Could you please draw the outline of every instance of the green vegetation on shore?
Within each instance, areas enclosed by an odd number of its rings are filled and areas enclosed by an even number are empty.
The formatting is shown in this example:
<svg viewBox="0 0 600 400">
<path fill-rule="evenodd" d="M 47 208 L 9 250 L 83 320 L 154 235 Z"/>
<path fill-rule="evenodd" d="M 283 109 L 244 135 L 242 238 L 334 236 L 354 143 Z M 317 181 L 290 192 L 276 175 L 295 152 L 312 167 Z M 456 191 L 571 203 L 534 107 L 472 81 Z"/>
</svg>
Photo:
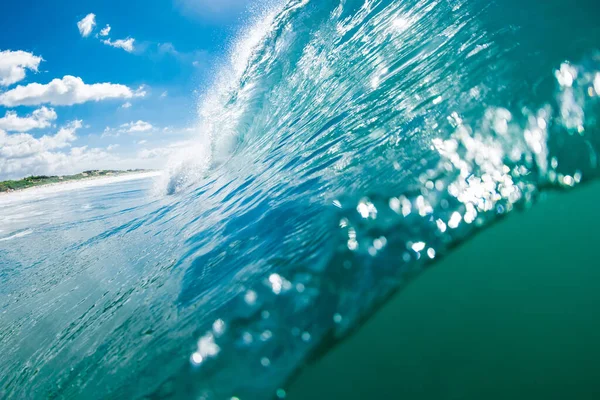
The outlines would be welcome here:
<svg viewBox="0 0 600 400">
<path fill-rule="evenodd" d="M 97 170 L 85 171 L 81 173 L 73 175 L 57 176 L 32 176 L 24 178 L 20 180 L 11 180 L 0 182 L 0 192 L 8 192 L 25 189 L 27 188 L 62 182 L 83 180 L 100 177 L 117 176 L 134 173 L 148 172 L 150 170 L 136 169 L 123 171 L 119 170 Z"/>
</svg>

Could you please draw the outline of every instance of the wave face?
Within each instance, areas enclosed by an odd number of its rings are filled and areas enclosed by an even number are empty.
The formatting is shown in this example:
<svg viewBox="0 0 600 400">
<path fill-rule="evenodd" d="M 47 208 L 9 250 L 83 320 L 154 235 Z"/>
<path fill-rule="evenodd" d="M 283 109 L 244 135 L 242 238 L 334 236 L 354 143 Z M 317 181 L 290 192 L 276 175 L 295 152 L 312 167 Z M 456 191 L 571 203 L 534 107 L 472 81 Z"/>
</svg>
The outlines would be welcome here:
<svg viewBox="0 0 600 400">
<path fill-rule="evenodd" d="M 34 317 L 71 310 L 64 319 L 43 325 L 48 333 L 36 348 L 11 353 L 0 366 L 16 371 L 0 381 L 0 397 L 114 397 L 137 398 L 264 399 L 285 396 L 285 386 L 301 366 L 350 333 L 399 287 L 462 241 L 513 210 L 532 205 L 544 189 L 568 189 L 598 176 L 600 72 L 598 4 L 588 0 L 566 9 L 563 2 L 470 1 L 292 0 L 272 13 L 234 49 L 235 64 L 217 77 L 215 85 L 201 104 L 198 146 L 171 166 L 166 197 L 138 200 L 139 205 L 83 219 L 94 228 L 84 243 L 66 241 L 58 253 L 26 258 L 41 272 L 31 273 L 39 290 L 1 303 L 11 319 L 1 336 L 0 347 L 18 346 L 20 334 Z M 60 287 L 66 296 L 50 310 L 40 300 Z M 24 292 L 11 279 L 20 273 L 10 271 L 4 289 Z M 100 289 L 79 295 L 75 289 L 100 282 Z M 5 243 L 22 243 L 38 233 L 31 234 Z M 98 230 L 99 218 L 112 228 Z M 61 273 L 70 279 L 56 283 Z"/>
</svg>

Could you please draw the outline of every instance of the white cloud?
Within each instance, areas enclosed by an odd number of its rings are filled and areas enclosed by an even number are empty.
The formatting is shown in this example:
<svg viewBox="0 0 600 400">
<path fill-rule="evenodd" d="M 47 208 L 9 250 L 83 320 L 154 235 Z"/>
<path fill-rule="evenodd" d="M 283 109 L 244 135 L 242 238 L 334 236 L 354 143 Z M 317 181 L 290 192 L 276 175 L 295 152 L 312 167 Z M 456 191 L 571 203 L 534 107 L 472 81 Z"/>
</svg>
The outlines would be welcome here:
<svg viewBox="0 0 600 400">
<path fill-rule="evenodd" d="M 82 37 L 86 37 L 90 35 L 96 25 L 95 16 L 96 18 L 95 14 L 91 13 L 85 17 L 77 23 L 77 26 Z"/>
<path fill-rule="evenodd" d="M 43 59 L 28 52 L 22 51 L 13 51 L 7 50 L 5 51 L 0 51 L 0 86 L 8 86 L 18 82 L 25 78 L 27 69 L 37 72 L 40 63 Z"/>
<path fill-rule="evenodd" d="M 130 53 L 134 51 L 134 45 L 135 39 L 133 38 L 129 38 L 123 40 L 121 39 L 113 41 L 110 40 L 112 39 L 108 39 L 101 41 L 105 44 L 116 48 L 120 48 Z"/>
<path fill-rule="evenodd" d="M 71 149 L 70 154 L 74 156 L 80 156 L 84 154 L 88 147 L 89 146 L 83 146 L 81 147 L 75 147 Z"/>
<path fill-rule="evenodd" d="M 28 157 L 40 152 L 48 151 L 62 148 L 70 146 L 70 143 L 76 140 L 76 131 L 82 127 L 81 121 L 74 121 L 67 126 L 60 129 L 56 134 L 51 136 L 45 135 L 38 139 L 29 134 L 22 133 L 10 135 L 3 131 L 0 131 L 0 158 L 8 159 L 12 159 Z"/>
<path fill-rule="evenodd" d="M 129 123 L 123 124 L 120 126 L 120 132 L 125 133 L 131 133 L 144 132 L 152 130 L 154 128 L 150 123 L 140 120 L 136 121 L 138 122 L 133 122 L 133 121 Z"/>
<path fill-rule="evenodd" d="M 74 173 L 89 169 L 126 167 L 133 168 L 141 164 L 136 160 L 122 160 L 102 149 L 85 146 L 77 147 L 70 147 L 77 138 L 76 131 L 83 126 L 81 121 L 74 121 L 53 135 L 36 138 L 29 134 L 8 134 L 0 129 L 0 180 L 9 179 L 16 179 L 31 175 L 58 175 Z M 113 145 L 113 149 L 119 145 Z"/>
<path fill-rule="evenodd" d="M 139 120 L 123 124 L 117 127 L 106 127 L 102 133 L 101 138 L 114 138 L 119 137 L 123 134 L 133 134 L 153 131 L 154 132 L 162 132 L 168 134 L 170 138 L 169 141 L 172 141 L 174 137 L 189 137 L 191 132 L 196 132 L 196 129 L 192 128 L 176 128 L 169 126 L 161 128 L 153 125 L 145 121 Z M 156 144 L 156 140 L 153 140 L 149 137 L 145 137 L 150 144 Z M 165 135 L 155 136 L 155 139 L 160 140 L 165 138 Z M 135 143 L 141 144 L 145 144 L 146 142 L 140 138 L 140 141 Z"/>
<path fill-rule="evenodd" d="M 160 43 L 157 45 L 158 51 L 159 53 L 166 54 L 178 55 L 179 53 L 175 48 L 173 44 L 169 42 L 165 43 Z"/>
<path fill-rule="evenodd" d="M 142 145 L 147 143 L 147 140 L 142 140 L 137 142 L 138 145 Z"/>
<path fill-rule="evenodd" d="M 115 137 L 119 137 L 123 133 L 130 134 L 146 132 L 156 129 L 153 125 L 145 121 L 139 120 L 134 122 L 134 121 L 120 125 L 119 128 L 106 127 L 102 133 L 101 138 Z"/>
<path fill-rule="evenodd" d="M 13 111 L 7 111 L 4 117 L 0 119 L 0 130 L 11 132 L 27 132 L 34 129 L 41 129 L 49 127 L 53 121 L 57 120 L 57 113 L 51 108 L 41 107 L 25 117 L 19 117 L 17 113 Z"/>
<path fill-rule="evenodd" d="M 182 52 L 178 51 L 172 43 L 168 42 L 164 43 L 159 43 L 157 46 L 157 55 L 162 56 L 169 55 L 175 58 L 179 61 L 185 64 L 191 64 L 196 67 L 203 65 L 203 61 L 206 61 L 210 56 L 206 51 L 200 50 L 196 50 L 189 52 Z"/>
<path fill-rule="evenodd" d="M 166 98 L 168 96 L 168 92 L 166 91 L 164 91 L 160 96 L 160 98 Z"/>
<path fill-rule="evenodd" d="M 160 148 L 148 149 L 144 149 L 139 152 L 138 153 L 138 158 L 143 159 L 168 158 L 166 157 L 170 156 L 173 152 L 173 150 L 166 148 L 162 148 L 158 147 Z"/>
<path fill-rule="evenodd" d="M 103 37 L 108 36 L 111 30 L 111 26 L 108 24 L 107 23 L 106 27 L 101 30 L 99 35 Z"/>
<path fill-rule="evenodd" d="M 162 132 L 172 135 L 188 136 L 192 133 L 197 132 L 197 128 L 189 126 L 190 127 L 177 127 L 177 128 L 170 126 L 165 126 L 167 127 L 163 127 Z"/>
<path fill-rule="evenodd" d="M 119 137 L 120 135 L 120 133 L 111 128 L 107 126 L 104 130 L 101 136 L 101 138 L 115 137 Z"/>
<path fill-rule="evenodd" d="M 127 109 L 132 107 L 132 103 L 128 102 L 124 103 L 120 108 Z"/>
<path fill-rule="evenodd" d="M 99 101 L 109 99 L 140 97 L 146 96 L 145 90 L 141 88 L 135 91 L 124 85 L 108 83 L 85 84 L 81 78 L 72 76 L 66 76 L 61 79 L 55 79 L 47 84 L 32 83 L 25 86 L 17 86 L 16 88 L 0 94 L 0 105 L 7 107 L 13 107 L 25 105 L 33 106 L 31 105 L 49 104 L 57 106 L 80 104 L 90 101 Z"/>
<path fill-rule="evenodd" d="M 147 95 L 147 91 L 146 90 L 147 86 L 146 85 L 142 85 L 135 91 L 134 96 L 135 97 L 144 97 Z"/>
<path fill-rule="evenodd" d="M 155 159 L 159 158 L 164 160 L 168 160 L 171 155 L 177 154 L 187 149 L 193 148 L 197 144 L 193 141 L 187 140 L 183 140 L 172 143 L 167 146 L 162 146 L 149 149 L 145 148 L 141 150 L 136 154 L 138 159 L 148 160 Z"/>
<path fill-rule="evenodd" d="M 149 137 L 143 147 L 131 146 L 125 141 L 121 143 L 115 142 L 104 144 L 101 149 L 86 142 L 87 136 L 78 137 L 77 132 L 83 125 L 81 121 L 75 121 L 53 134 L 41 137 L 37 137 L 24 133 L 8 134 L 0 129 L 0 180 L 9 179 L 17 179 L 31 175 L 63 175 L 77 173 L 85 170 L 98 169 L 162 168 L 168 160 L 169 155 L 175 154 L 183 149 L 189 149 L 196 141 L 174 142 L 169 143 L 161 140 L 153 142 Z"/>
</svg>

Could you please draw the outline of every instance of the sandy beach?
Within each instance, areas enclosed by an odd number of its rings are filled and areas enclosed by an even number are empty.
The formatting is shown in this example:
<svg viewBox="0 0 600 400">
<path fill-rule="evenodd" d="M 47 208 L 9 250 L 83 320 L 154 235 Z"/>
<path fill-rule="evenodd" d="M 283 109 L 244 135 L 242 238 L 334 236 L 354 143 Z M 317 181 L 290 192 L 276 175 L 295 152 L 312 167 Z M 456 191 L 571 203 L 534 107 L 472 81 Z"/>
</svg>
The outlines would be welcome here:
<svg viewBox="0 0 600 400">
<path fill-rule="evenodd" d="M 0 198 L 5 199 L 39 194 L 41 195 L 53 193 L 61 191 L 72 190 L 127 181 L 157 177 L 162 175 L 162 171 L 136 172 L 123 174 L 116 176 L 105 176 L 91 177 L 75 181 L 68 181 L 46 184 L 9 192 L 0 192 Z"/>
</svg>

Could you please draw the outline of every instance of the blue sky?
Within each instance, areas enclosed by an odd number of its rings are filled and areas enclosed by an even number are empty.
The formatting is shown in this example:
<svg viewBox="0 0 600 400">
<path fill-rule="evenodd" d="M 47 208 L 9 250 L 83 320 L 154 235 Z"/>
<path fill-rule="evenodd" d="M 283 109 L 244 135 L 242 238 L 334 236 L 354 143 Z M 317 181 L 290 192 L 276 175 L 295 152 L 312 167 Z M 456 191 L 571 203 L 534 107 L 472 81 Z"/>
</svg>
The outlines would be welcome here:
<svg viewBox="0 0 600 400">
<path fill-rule="evenodd" d="M 109 0 L 48 2 L 36 0 L 8 1 L 0 15 L 0 179 L 17 178 L 32 174 L 65 174 L 91 168 L 115 168 L 160 167 L 168 156 L 166 149 L 175 148 L 199 133 L 195 131 L 198 96 L 207 89 L 218 64 L 222 62 L 235 35 L 248 19 L 251 0 Z"/>
</svg>

